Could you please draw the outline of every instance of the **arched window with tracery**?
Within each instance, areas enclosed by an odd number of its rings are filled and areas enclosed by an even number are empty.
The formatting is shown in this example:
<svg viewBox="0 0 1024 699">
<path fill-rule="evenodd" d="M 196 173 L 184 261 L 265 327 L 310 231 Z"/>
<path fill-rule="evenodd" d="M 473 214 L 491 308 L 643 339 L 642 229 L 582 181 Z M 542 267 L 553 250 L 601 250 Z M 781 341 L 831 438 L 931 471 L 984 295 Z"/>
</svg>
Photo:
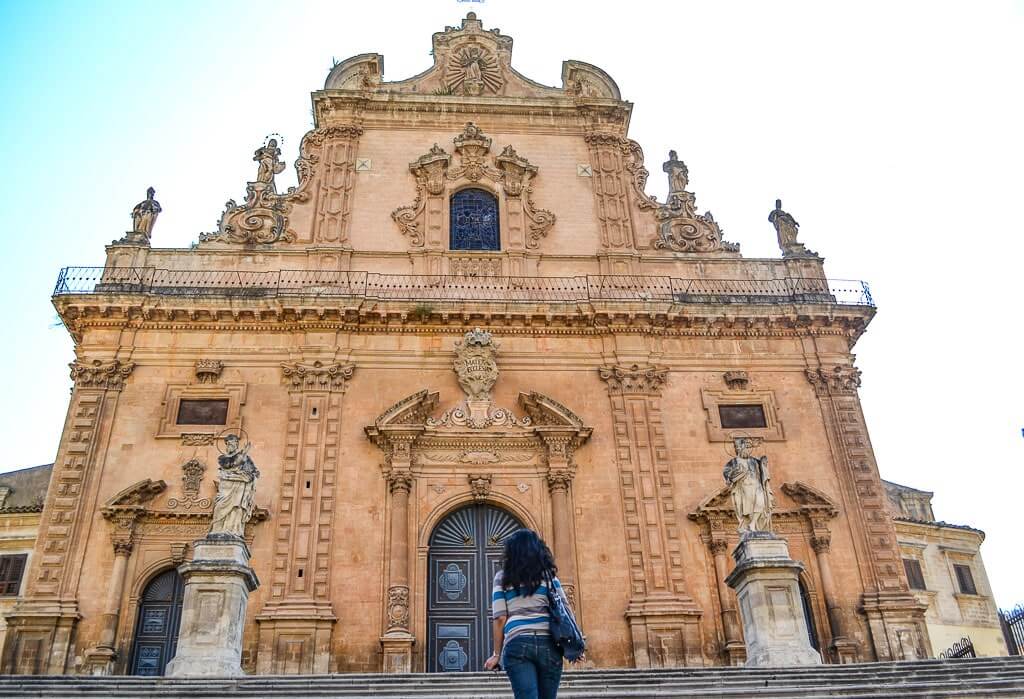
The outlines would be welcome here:
<svg viewBox="0 0 1024 699">
<path fill-rule="evenodd" d="M 450 250 L 479 250 L 496 251 L 501 249 L 497 198 L 491 193 L 481 189 L 469 188 L 456 192 L 450 199 Z"/>
</svg>

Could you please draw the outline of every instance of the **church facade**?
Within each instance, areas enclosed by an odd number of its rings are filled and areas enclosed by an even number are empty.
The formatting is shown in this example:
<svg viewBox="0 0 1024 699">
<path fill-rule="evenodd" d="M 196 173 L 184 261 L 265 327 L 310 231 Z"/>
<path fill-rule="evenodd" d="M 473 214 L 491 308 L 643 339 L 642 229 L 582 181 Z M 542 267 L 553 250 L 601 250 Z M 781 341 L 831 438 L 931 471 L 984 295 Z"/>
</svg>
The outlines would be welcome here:
<svg viewBox="0 0 1024 699">
<path fill-rule="evenodd" d="M 735 594 L 725 584 L 738 534 L 721 471 L 740 436 L 768 459 L 774 496 L 773 526 L 803 566 L 798 604 L 826 663 L 931 657 L 923 606 L 910 591 L 860 405 L 852 349 L 875 312 L 866 284 L 829 282 L 820 257 L 797 241 L 797 222 L 777 204 L 770 216 L 783 254 L 777 259 L 745 259 L 708 212 L 698 213 L 687 166 L 672 152 L 663 166 L 671 192 L 663 203 L 644 192 L 648 173 L 641 147 L 627 136 L 631 106 L 605 71 L 577 60 L 563 63 L 562 87 L 541 86 L 511 68 L 512 40 L 470 16 L 433 36 L 434 66 L 407 81 L 384 82 L 382 55 L 364 53 L 337 64 L 313 98 L 315 127 L 303 138 L 295 164 L 299 184 L 281 192 L 274 180 L 286 166 L 274 140 L 257 150 L 244 202 L 229 201 L 218 228 L 187 249 L 158 248 L 152 239 L 160 208 L 153 191 L 134 209 L 132 230 L 109 246 L 103 269 L 67 268 L 58 283 L 53 301 L 75 342 L 74 388 L 22 597 L 9 615 L 1 670 L 16 673 L 161 674 L 175 652 L 181 601 L 180 567 L 209 528 L 224 435 L 239 434 L 260 472 L 246 538 L 260 585 L 249 598 L 242 666 L 253 673 L 460 671 L 478 669 L 489 652 L 488 591 L 505 535 L 526 525 L 549 541 L 598 667 L 702 666 L 743 663 L 745 653 Z"/>
</svg>

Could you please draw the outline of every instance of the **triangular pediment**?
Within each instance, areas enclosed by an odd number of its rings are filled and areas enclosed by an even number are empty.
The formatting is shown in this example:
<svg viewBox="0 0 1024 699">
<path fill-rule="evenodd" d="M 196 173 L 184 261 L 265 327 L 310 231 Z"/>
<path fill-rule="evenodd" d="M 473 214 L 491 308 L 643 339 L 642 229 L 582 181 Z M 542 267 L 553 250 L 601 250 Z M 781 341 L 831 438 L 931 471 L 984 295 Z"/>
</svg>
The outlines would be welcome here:
<svg viewBox="0 0 1024 699">
<path fill-rule="evenodd" d="M 383 78 L 383 55 L 370 53 L 352 57 L 335 65 L 325 83 L 325 90 L 385 93 L 407 93 L 434 96 L 546 98 L 562 99 L 621 100 L 620 91 L 614 81 L 601 69 L 580 61 L 567 61 L 563 63 L 561 88 L 547 86 L 525 77 L 511 66 L 513 39 L 500 33 L 499 29 L 485 29 L 475 13 L 470 12 L 458 27 L 450 26 L 432 36 L 434 66 L 411 78 L 387 83 Z"/>
</svg>

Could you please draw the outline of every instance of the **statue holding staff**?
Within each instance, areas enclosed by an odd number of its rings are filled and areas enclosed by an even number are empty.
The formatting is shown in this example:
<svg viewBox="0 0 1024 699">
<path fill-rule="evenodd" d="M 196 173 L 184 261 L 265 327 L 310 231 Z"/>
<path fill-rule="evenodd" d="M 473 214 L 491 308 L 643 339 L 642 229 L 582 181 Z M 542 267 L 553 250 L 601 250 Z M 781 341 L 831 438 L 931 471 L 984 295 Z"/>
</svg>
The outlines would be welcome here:
<svg viewBox="0 0 1024 699">
<path fill-rule="evenodd" d="M 260 474 L 248 453 L 252 443 L 247 443 L 244 448 L 240 448 L 240 437 L 236 434 L 229 434 L 224 438 L 225 452 L 218 456 L 219 476 L 211 526 L 209 533 L 243 537 L 245 525 L 253 515 L 255 484 Z"/>
<path fill-rule="evenodd" d="M 771 513 L 774 506 L 774 500 L 770 485 L 770 475 L 768 470 L 767 457 L 751 457 L 751 450 L 755 445 L 753 439 L 742 437 L 733 439 L 736 452 L 736 456 L 725 465 L 723 475 L 730 489 L 741 536 L 754 532 L 771 532 Z"/>
</svg>

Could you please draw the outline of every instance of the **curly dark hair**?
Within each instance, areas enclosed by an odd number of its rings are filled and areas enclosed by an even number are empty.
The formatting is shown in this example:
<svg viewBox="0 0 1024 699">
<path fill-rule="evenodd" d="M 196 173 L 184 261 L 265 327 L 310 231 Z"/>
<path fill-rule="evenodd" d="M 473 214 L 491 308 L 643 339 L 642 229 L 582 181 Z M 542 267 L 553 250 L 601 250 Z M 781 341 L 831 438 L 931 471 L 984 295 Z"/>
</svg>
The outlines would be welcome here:
<svg viewBox="0 0 1024 699">
<path fill-rule="evenodd" d="M 558 574 L 552 553 L 549 548 L 536 532 L 528 529 L 522 529 L 511 535 L 504 543 L 503 569 L 502 582 L 504 587 L 516 590 L 526 588 L 527 594 L 532 595 L 543 582 L 549 577 L 553 578 Z"/>
</svg>

